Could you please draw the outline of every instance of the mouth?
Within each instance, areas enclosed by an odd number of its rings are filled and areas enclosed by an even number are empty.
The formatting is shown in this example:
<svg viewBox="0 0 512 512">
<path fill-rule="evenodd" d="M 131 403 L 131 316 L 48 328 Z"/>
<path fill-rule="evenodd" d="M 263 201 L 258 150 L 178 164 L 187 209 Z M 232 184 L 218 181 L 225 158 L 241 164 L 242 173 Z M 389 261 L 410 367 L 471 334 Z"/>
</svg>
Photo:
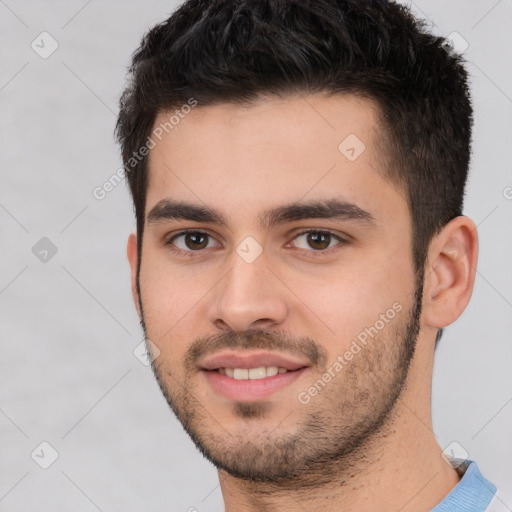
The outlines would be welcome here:
<svg viewBox="0 0 512 512">
<path fill-rule="evenodd" d="M 309 361 L 301 360 L 288 354 L 253 350 L 228 350 L 206 358 L 200 362 L 199 368 L 207 383 L 215 392 L 230 400 L 243 401 L 261 400 L 292 384 L 309 370 Z"/>
<path fill-rule="evenodd" d="M 201 372 L 204 376 L 207 383 L 216 393 L 231 401 L 248 402 L 258 401 L 268 398 L 273 394 L 289 386 L 293 383 L 308 371 L 309 367 L 302 367 L 294 370 L 290 370 L 273 366 L 275 367 L 237 368 L 220 368 L 212 370 L 202 370 Z"/>
<path fill-rule="evenodd" d="M 271 366 L 266 367 L 264 366 L 253 368 L 219 368 L 212 371 L 216 371 L 230 378 L 237 380 L 257 380 L 275 376 L 279 374 L 283 374 L 292 371 L 298 371 L 296 370 L 289 370 L 283 367 Z"/>
</svg>

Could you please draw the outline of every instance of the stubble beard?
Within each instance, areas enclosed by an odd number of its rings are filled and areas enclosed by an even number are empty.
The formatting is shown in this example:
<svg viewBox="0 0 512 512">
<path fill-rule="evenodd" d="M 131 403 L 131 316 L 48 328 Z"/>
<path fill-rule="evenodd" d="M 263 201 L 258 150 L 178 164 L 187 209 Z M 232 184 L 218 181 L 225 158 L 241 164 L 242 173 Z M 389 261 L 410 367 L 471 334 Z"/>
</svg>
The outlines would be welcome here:
<svg viewBox="0 0 512 512">
<path fill-rule="evenodd" d="M 195 397 L 195 385 L 197 379 L 192 372 L 185 372 L 185 380 L 181 383 L 165 365 L 165 361 L 157 359 L 152 362 L 152 368 L 159 386 L 170 407 L 200 452 L 216 467 L 237 478 L 261 484 L 270 492 L 274 489 L 303 490 L 332 482 L 334 475 L 347 474 L 367 457 L 366 449 L 378 439 L 387 435 L 393 423 L 396 403 L 405 388 L 420 326 L 421 302 L 423 287 L 423 272 L 417 275 L 413 304 L 409 309 L 396 316 L 384 330 L 366 345 L 332 381 L 307 404 L 301 404 L 294 394 L 289 410 L 276 411 L 271 401 L 259 402 L 233 402 L 231 414 L 240 419 L 240 429 L 236 432 L 226 430 L 209 411 L 209 404 L 201 404 Z M 228 333 L 217 339 L 224 348 L 248 347 L 249 337 Z M 261 331 L 251 331 L 251 335 L 259 336 L 268 342 L 256 348 L 285 347 L 272 339 L 272 333 Z M 271 426 L 246 429 L 242 425 L 248 420 L 269 425 L 268 417 L 274 414 L 275 420 Z M 319 357 L 318 378 L 326 370 L 327 362 Z M 296 419 L 291 430 L 289 415 Z M 315 382 L 316 378 L 305 385 L 306 389 Z M 146 327 L 143 319 L 141 323 L 146 335 Z M 324 348 L 316 344 L 321 355 Z"/>
</svg>

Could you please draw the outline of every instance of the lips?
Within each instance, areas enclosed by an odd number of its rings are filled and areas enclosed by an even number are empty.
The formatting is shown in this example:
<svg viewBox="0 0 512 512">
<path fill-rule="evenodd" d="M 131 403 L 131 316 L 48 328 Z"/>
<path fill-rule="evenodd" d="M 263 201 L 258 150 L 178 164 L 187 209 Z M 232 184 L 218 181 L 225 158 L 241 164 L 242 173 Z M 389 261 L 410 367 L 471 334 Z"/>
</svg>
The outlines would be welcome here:
<svg viewBox="0 0 512 512">
<path fill-rule="evenodd" d="M 202 370 L 217 370 L 220 368 L 232 368 L 247 369 L 263 367 L 274 367 L 283 368 L 289 371 L 292 371 L 309 366 L 308 362 L 299 360 L 290 356 L 273 352 L 267 352 L 243 351 L 237 350 L 236 352 L 231 351 L 222 352 L 204 359 L 199 365 Z"/>
</svg>

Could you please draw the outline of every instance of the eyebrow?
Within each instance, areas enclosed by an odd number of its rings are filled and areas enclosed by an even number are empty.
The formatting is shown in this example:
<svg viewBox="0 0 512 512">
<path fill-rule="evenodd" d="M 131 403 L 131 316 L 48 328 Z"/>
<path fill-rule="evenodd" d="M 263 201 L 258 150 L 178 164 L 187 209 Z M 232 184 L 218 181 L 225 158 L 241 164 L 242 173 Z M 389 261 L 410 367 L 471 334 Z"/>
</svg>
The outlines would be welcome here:
<svg viewBox="0 0 512 512">
<path fill-rule="evenodd" d="M 330 219 L 354 221 L 359 222 L 375 227 L 377 223 L 373 215 L 369 212 L 352 203 L 337 199 L 329 199 L 320 201 L 296 202 L 268 209 L 258 216 L 257 222 L 260 227 L 267 229 L 288 222 L 307 219 Z M 156 224 L 170 220 L 186 220 L 201 223 L 210 223 L 219 225 L 229 229 L 227 219 L 220 211 L 210 207 L 169 199 L 161 199 L 150 211 L 147 216 L 147 224 Z"/>
</svg>

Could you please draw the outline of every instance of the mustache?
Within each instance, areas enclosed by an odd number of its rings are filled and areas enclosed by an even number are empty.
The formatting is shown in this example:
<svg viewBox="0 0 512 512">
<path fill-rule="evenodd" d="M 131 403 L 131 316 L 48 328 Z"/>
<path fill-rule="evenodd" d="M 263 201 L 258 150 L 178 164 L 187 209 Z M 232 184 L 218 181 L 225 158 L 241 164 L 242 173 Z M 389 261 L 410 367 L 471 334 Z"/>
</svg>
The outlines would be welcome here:
<svg viewBox="0 0 512 512">
<path fill-rule="evenodd" d="M 184 366 L 187 372 L 192 371 L 197 367 L 197 362 L 200 358 L 220 351 L 224 349 L 248 349 L 286 352 L 309 360 L 313 366 L 326 366 L 328 357 L 325 349 L 309 337 L 300 337 L 294 338 L 282 332 L 271 332 L 263 330 L 249 330 L 241 332 L 230 331 L 216 335 L 197 338 L 189 347 L 184 357 Z"/>
</svg>

